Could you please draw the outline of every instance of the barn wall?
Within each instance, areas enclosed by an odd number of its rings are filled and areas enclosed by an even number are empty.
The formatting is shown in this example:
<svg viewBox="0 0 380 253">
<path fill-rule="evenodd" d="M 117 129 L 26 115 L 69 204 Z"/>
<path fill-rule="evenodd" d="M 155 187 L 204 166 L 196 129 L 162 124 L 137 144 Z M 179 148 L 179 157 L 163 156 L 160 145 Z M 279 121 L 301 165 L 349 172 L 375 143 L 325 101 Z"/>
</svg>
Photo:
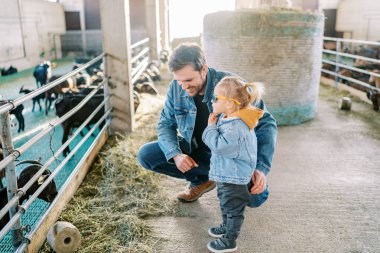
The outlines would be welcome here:
<svg viewBox="0 0 380 253">
<path fill-rule="evenodd" d="M 61 0 L 63 1 L 59 1 L 63 4 L 65 11 L 76 11 L 83 10 L 83 0 Z"/>
<path fill-rule="evenodd" d="M 94 0 L 60 0 L 60 2 L 64 7 L 65 12 L 78 12 L 82 23 L 79 25 L 79 29 L 67 31 L 62 37 L 62 48 L 64 55 L 72 53 L 77 54 L 83 54 L 83 51 L 90 55 L 93 53 L 98 54 L 103 51 L 101 33 L 100 29 L 93 27 L 94 23 L 98 23 L 98 19 L 100 19 L 99 5 L 93 3 Z M 147 12 L 146 0 L 129 0 L 130 16 L 130 21 L 131 43 L 133 44 L 148 37 Z M 89 14 L 91 15 L 92 23 L 88 22 L 89 18 Z M 162 1 L 159 3 L 163 3 L 166 1 Z M 167 36 L 164 32 L 163 35 Z M 159 22 L 158 18 L 157 22 Z"/>
<path fill-rule="evenodd" d="M 31 67 L 45 59 L 60 58 L 61 54 L 60 41 L 58 36 L 65 31 L 65 27 L 63 9 L 60 4 L 45 1 L 31 0 L 20 1 L 21 4 L 19 9 L 18 1 L 10 0 L 3 0 L 3 4 L 0 10 L 0 36 L 2 39 L 0 46 L 0 67 L 9 67 L 11 64 L 20 70 Z"/>
<path fill-rule="evenodd" d="M 319 7 L 321 10 L 324 9 L 337 9 L 338 5 L 341 1 L 342 0 L 319 0 Z"/>
<path fill-rule="evenodd" d="M 131 0 L 129 1 L 130 5 L 130 11 L 131 41 L 132 44 L 137 42 L 148 37 L 148 34 L 146 22 L 146 14 L 145 7 L 146 9 L 145 0 Z"/>
<path fill-rule="evenodd" d="M 0 10 L 0 36 L 2 39 L 0 53 L 0 62 L 7 61 L 13 59 L 18 59 L 24 57 L 24 47 L 22 38 L 21 27 L 20 29 L 21 23 L 17 1 L 11 0 L 2 0 L 5 2 Z"/>
<path fill-rule="evenodd" d="M 366 0 L 342 0 L 338 6 L 336 29 L 338 31 L 344 32 L 346 38 L 350 38 L 354 39 L 375 41 L 380 40 L 380 1 Z"/>
<path fill-rule="evenodd" d="M 85 17 L 85 0 L 61 0 L 65 13 L 65 21 L 67 25 L 67 31 L 62 37 L 62 50 L 64 57 L 70 54 L 81 55 L 90 52 L 96 52 L 93 54 L 98 54 L 102 51 L 101 40 L 101 34 L 100 29 L 89 31 L 93 36 L 89 38 L 86 30 Z M 95 46 L 100 44 L 100 48 Z M 95 45 L 94 42 L 99 42 Z M 91 42 L 91 45 L 88 43 Z"/>
<path fill-rule="evenodd" d="M 235 0 L 235 8 L 238 9 L 246 9 L 259 8 L 260 6 L 261 1 L 259 0 Z"/>
</svg>

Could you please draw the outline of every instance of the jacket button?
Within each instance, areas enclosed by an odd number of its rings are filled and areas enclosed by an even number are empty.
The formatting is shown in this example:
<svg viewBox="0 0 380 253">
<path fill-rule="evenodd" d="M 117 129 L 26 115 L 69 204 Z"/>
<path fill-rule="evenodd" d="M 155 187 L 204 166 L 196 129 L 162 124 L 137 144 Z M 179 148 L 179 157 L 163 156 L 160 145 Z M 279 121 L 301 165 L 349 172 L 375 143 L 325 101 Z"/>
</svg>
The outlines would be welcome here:
<svg viewBox="0 0 380 253">
<path fill-rule="evenodd" d="M 190 130 L 193 130 L 193 127 L 191 127 Z"/>
</svg>

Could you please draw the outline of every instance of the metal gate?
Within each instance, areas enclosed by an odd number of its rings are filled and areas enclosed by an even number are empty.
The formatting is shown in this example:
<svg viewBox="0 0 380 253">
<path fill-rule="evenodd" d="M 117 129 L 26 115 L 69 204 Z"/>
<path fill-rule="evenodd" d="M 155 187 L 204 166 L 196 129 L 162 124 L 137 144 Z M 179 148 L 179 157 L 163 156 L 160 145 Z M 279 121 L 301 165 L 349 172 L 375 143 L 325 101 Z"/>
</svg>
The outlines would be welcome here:
<svg viewBox="0 0 380 253">
<path fill-rule="evenodd" d="M 48 125 L 22 145 L 15 147 L 10 128 L 10 121 L 9 112 L 23 103 L 47 91 L 89 67 L 100 60 L 105 64 L 105 55 L 104 53 L 65 75 L 21 97 L 11 101 L 2 101 L 0 105 L 0 138 L 4 153 L 4 159 L 0 161 L 0 172 L 5 171 L 8 201 L 6 205 L 0 208 L 0 219 L 9 213 L 10 219 L 0 232 L 0 241 L 8 238 L 8 246 L 12 247 L 10 241 L 14 246 L 10 250 L 0 247 L 1 252 L 24 252 L 27 248 L 35 250 L 43 242 L 50 227 L 57 219 L 61 211 L 71 198 L 79 186 L 101 147 L 106 141 L 108 137 L 108 129 L 111 122 L 111 109 L 109 105 L 108 78 L 107 76 L 75 107 L 59 118 L 50 121 Z M 102 87 L 104 91 L 104 99 L 91 114 L 76 130 L 54 153 L 50 146 L 52 155 L 40 167 L 38 171 L 22 188 L 18 188 L 16 172 L 16 159 L 21 158 L 23 154 L 35 144 L 55 132 L 56 128 L 85 106 Z M 41 217 L 34 217 L 33 224 L 22 225 L 21 218 L 37 202 L 37 198 L 48 186 L 54 180 L 58 181 L 57 175 L 65 170 L 69 168 L 59 186 L 59 193 L 49 205 L 37 206 L 41 211 Z M 131 44 L 132 58 L 131 84 L 136 84 L 139 78 L 147 68 L 149 64 L 149 39 L 144 39 L 132 45 Z M 52 166 L 54 162 L 58 164 L 39 187 L 24 204 L 18 202 L 32 185 L 39 181 L 46 170 Z M 83 137 L 78 140 L 79 136 L 95 115 L 101 110 L 105 110 L 103 116 L 97 121 Z M 68 146 L 74 142 L 75 146 L 71 152 L 61 160 L 60 156 Z M 74 160 L 74 169 L 66 165 Z M 93 134 L 103 125 L 94 138 Z M 92 139 L 88 147 L 84 146 Z"/>
<path fill-rule="evenodd" d="M 107 138 L 107 130 L 110 123 L 110 117 L 111 109 L 108 105 L 109 96 L 107 90 L 107 77 L 94 88 L 78 105 L 61 117 L 49 122 L 49 124 L 24 144 L 18 147 L 14 146 L 10 129 L 10 122 L 9 111 L 20 105 L 24 102 L 33 98 L 45 92 L 104 58 L 104 53 L 80 67 L 52 82 L 45 85 L 26 95 L 11 101 L 2 101 L 0 108 L 1 143 L 3 148 L 4 158 L 0 163 L 0 171 L 5 170 L 6 185 L 7 189 L 8 203 L 0 209 L 0 218 L 10 214 L 10 218 L 6 225 L 0 230 L 0 240 L 11 234 L 14 249 L 18 252 L 23 252 L 35 237 L 44 237 L 51 224 L 57 219 L 59 214 L 64 206 L 69 200 L 84 177 L 96 154 Z M 104 99 L 91 114 L 77 129 L 68 140 L 59 147 L 47 161 L 41 165 L 40 169 L 34 175 L 24 187 L 18 189 L 17 182 L 15 159 L 22 158 L 24 153 L 43 138 L 54 132 L 59 125 L 77 112 L 86 105 L 95 94 L 104 87 Z M 22 226 L 20 217 L 28 211 L 37 198 L 57 175 L 62 171 L 70 160 L 86 142 L 89 138 L 93 138 L 92 142 L 76 165 L 67 176 L 57 195 L 50 205 L 45 205 L 42 217 L 36 221 L 36 223 Z M 100 110 L 104 110 L 104 114 L 75 145 L 71 152 L 62 160 L 59 158 L 62 153 L 76 138 Z M 19 201 L 33 184 L 38 183 L 45 170 L 52 167 L 53 162 L 59 161 L 58 166 L 53 169 L 49 175 L 25 203 L 19 203 Z M 103 125 L 94 138 L 92 136 L 102 123 Z"/>
</svg>

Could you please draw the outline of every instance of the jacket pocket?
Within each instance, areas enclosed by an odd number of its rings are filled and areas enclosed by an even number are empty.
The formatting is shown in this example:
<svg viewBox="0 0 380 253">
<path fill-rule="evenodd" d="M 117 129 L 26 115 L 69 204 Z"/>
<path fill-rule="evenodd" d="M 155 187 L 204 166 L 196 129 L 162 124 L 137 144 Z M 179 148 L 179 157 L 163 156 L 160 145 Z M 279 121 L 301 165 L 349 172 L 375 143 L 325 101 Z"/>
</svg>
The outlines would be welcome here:
<svg viewBox="0 0 380 253">
<path fill-rule="evenodd" d="M 255 161 L 256 150 L 254 141 L 251 135 L 251 133 L 247 133 L 249 134 L 244 134 L 240 137 L 239 142 L 239 153 L 237 159 L 239 159 L 248 162 L 248 163 L 253 165 L 254 159 Z"/>
<path fill-rule="evenodd" d="M 177 123 L 178 129 L 182 135 L 186 130 L 186 118 L 189 112 L 187 109 L 183 108 L 175 107 L 175 118 Z"/>
</svg>

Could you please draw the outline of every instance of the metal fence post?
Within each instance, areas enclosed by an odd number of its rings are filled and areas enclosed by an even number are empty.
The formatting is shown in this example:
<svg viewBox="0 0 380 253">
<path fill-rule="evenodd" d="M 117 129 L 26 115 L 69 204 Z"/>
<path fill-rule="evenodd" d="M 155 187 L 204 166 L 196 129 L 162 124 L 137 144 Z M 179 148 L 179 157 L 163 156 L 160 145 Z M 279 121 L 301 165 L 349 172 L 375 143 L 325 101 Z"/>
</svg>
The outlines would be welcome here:
<svg viewBox="0 0 380 253">
<path fill-rule="evenodd" d="M 341 41 L 339 40 L 337 40 L 336 43 L 336 52 L 340 52 L 341 50 L 340 51 L 341 46 L 340 45 Z M 338 84 L 340 80 L 337 74 L 335 77 L 335 81 L 334 83 L 335 87 L 338 87 Z M 337 53 L 336 55 L 335 59 L 335 63 L 340 63 L 340 57 Z M 339 74 L 339 66 L 337 65 L 335 65 L 335 73 L 338 74 Z"/>
<path fill-rule="evenodd" d="M 0 136 L 4 157 L 5 157 L 12 153 L 14 149 L 11 132 L 11 127 L 10 116 L 9 112 L 5 112 L 7 113 L 0 114 Z M 6 182 L 7 192 L 8 201 L 16 195 L 17 191 L 17 178 L 15 168 L 15 161 L 6 166 L 5 171 Z M 12 242 L 14 246 L 18 246 L 22 242 L 23 234 L 21 228 L 21 222 L 19 218 L 18 220 L 14 225 L 12 231 Z M 11 207 L 9 211 L 10 218 L 14 216 L 18 210 L 18 206 L 16 205 Z M 0 102 L 0 106 L 8 102 L 3 100 Z"/>
</svg>

